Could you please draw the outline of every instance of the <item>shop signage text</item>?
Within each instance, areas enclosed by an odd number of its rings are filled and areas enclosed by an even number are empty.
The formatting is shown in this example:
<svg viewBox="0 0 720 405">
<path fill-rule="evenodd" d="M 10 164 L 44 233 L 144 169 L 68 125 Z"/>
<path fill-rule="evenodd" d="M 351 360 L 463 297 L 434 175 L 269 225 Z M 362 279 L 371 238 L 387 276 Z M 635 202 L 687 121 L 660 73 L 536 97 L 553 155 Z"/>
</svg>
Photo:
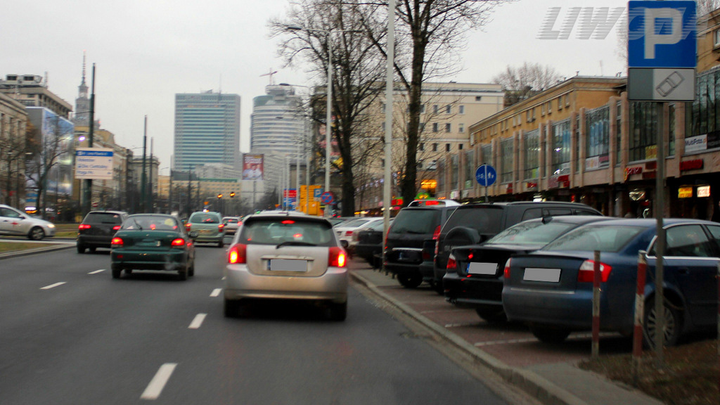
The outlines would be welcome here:
<svg viewBox="0 0 720 405">
<path fill-rule="evenodd" d="M 695 160 L 681 161 L 680 164 L 680 171 L 698 170 L 703 169 L 703 160 L 701 159 L 693 159 Z"/>
</svg>

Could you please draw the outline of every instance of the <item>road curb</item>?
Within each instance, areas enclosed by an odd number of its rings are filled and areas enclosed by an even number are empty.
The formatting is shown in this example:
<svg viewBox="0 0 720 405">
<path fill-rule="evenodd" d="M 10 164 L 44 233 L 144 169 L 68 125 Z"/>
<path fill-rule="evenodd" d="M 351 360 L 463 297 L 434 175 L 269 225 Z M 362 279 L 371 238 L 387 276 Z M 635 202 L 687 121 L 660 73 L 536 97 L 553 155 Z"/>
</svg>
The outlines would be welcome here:
<svg viewBox="0 0 720 405">
<path fill-rule="evenodd" d="M 0 260 L 10 258 L 19 257 L 36 254 L 54 251 L 59 250 L 68 249 L 74 247 L 74 245 L 68 245 L 64 246 L 60 245 L 58 246 L 49 246 L 38 248 L 19 251 L 0 253 Z"/>
<path fill-rule="evenodd" d="M 586 402 L 531 371 L 512 367 L 492 356 L 478 349 L 458 336 L 433 322 L 407 305 L 396 300 L 381 290 L 373 283 L 354 271 L 349 271 L 352 277 L 381 298 L 416 320 L 439 335 L 444 339 L 470 355 L 479 363 L 493 371 L 507 382 L 517 387 L 547 405 L 589 405 Z"/>
</svg>

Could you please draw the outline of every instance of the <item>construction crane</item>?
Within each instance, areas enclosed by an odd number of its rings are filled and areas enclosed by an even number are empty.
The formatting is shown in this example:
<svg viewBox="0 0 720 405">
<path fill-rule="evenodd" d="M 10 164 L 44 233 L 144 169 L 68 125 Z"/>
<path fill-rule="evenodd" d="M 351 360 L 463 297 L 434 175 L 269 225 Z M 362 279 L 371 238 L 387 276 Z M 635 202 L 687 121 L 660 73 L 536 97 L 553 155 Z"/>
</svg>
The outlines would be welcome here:
<svg viewBox="0 0 720 405">
<path fill-rule="evenodd" d="M 269 76 L 269 85 L 273 85 L 273 75 L 277 74 L 279 72 L 277 71 L 273 71 L 272 68 L 270 68 L 268 73 L 260 75 L 260 77 L 265 76 Z"/>
</svg>

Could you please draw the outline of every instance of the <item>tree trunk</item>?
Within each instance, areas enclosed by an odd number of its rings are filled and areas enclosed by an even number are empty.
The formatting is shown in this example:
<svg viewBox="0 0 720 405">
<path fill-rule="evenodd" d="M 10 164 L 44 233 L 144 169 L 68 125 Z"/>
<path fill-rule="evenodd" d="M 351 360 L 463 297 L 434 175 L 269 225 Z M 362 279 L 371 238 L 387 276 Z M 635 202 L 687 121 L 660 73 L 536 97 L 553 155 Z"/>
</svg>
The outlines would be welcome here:
<svg viewBox="0 0 720 405">
<path fill-rule="evenodd" d="M 399 179 L 401 186 L 401 194 L 403 198 L 403 206 L 407 206 L 415 197 L 417 190 L 416 184 L 417 180 L 417 152 L 419 133 L 422 90 L 422 80 L 425 49 L 426 44 L 420 39 L 414 40 L 414 47 L 412 65 L 412 74 L 409 92 L 409 124 L 407 137 L 406 154 L 406 163 L 403 177 Z"/>
</svg>

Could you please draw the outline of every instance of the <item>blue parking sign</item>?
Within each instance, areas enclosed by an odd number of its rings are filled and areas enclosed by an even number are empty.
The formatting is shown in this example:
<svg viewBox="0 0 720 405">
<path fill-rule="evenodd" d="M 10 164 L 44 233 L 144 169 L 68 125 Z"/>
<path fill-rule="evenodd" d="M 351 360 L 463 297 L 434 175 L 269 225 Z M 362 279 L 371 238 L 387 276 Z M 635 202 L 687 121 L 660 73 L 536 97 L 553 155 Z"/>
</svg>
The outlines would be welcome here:
<svg viewBox="0 0 720 405">
<path fill-rule="evenodd" d="M 697 47 L 696 28 L 696 1 L 630 1 L 628 11 L 628 67 L 633 68 L 694 68 L 696 64 L 696 51 Z"/>
</svg>

